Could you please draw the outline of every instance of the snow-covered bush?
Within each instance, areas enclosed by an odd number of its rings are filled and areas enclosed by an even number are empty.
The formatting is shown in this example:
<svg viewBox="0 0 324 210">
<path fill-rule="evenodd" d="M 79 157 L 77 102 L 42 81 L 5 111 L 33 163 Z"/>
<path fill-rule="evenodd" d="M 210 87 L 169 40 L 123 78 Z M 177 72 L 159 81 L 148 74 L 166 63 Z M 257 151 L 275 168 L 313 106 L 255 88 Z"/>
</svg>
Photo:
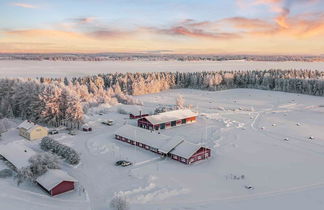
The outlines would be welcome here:
<svg viewBox="0 0 324 210">
<path fill-rule="evenodd" d="M 48 169 L 59 169 L 58 163 L 58 159 L 55 155 L 45 152 L 41 153 L 39 153 L 33 156 L 28 160 L 30 164 L 29 166 L 19 169 L 16 176 L 18 185 L 23 182 L 26 181 L 34 182 L 38 177 L 42 175 L 48 171 Z"/>
<path fill-rule="evenodd" d="M 13 174 L 12 170 L 8 169 L 4 169 L 0 171 L 0 178 L 2 178 L 11 177 Z"/>
<path fill-rule="evenodd" d="M 60 143 L 49 137 L 44 137 L 42 140 L 40 145 L 42 150 L 47 151 L 49 151 L 63 158 L 70 164 L 75 165 L 79 163 L 80 162 L 80 158 L 78 153 L 73 149 L 67 146 Z"/>
<path fill-rule="evenodd" d="M 126 110 L 121 107 L 119 107 L 117 111 L 120 115 L 121 114 L 125 115 L 129 114 Z"/>
<path fill-rule="evenodd" d="M 110 203 L 110 207 L 115 210 L 128 210 L 129 208 L 129 204 L 126 198 L 122 195 L 116 194 L 112 199 Z"/>
</svg>

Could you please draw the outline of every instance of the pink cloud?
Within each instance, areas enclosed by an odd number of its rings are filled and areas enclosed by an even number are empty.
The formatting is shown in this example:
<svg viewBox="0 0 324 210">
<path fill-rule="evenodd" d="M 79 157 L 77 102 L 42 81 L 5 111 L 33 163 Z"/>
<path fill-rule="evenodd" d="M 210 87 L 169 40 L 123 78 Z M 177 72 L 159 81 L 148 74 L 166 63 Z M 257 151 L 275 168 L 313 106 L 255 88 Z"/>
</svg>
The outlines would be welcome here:
<svg viewBox="0 0 324 210">
<path fill-rule="evenodd" d="M 38 7 L 36 6 L 31 4 L 21 3 L 12 3 L 12 5 L 17 7 L 26 8 L 33 9 Z"/>
</svg>

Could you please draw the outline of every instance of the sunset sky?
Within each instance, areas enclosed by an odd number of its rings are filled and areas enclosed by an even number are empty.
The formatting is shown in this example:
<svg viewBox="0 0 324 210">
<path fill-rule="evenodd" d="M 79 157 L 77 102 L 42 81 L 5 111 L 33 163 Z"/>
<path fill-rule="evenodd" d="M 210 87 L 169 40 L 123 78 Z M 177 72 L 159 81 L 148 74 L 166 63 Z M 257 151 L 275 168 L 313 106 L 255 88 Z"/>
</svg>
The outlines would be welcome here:
<svg viewBox="0 0 324 210">
<path fill-rule="evenodd" d="M 254 54 L 324 54 L 324 0 L 20 0 L 16 1 L 0 0 L 0 52 L 24 52 L 39 53 L 62 52 L 81 52 L 85 53 L 104 52 L 146 52 L 169 53 L 209 54 L 237 54 L 241 53 Z"/>
</svg>

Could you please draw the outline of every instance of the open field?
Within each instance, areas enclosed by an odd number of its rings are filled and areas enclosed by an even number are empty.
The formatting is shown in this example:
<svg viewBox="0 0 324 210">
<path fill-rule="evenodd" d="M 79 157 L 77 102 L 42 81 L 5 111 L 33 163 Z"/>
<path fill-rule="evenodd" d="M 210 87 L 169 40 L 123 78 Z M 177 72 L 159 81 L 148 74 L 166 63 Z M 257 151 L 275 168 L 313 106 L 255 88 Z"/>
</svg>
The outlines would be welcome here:
<svg viewBox="0 0 324 210">
<path fill-rule="evenodd" d="M 117 113 L 117 109 L 121 106 L 126 109 L 136 109 L 131 105 L 120 105 L 111 107 L 104 115 L 99 115 L 94 112 L 85 119 L 95 130 L 90 133 L 78 132 L 78 136 L 68 136 L 65 131 L 53 136 L 57 140 L 74 148 L 81 154 L 81 164 L 76 167 L 63 167 L 72 175 L 77 178 L 85 188 L 89 197 L 90 207 L 77 205 L 73 201 L 73 197 L 63 196 L 56 201 L 32 186 L 17 187 L 11 178 L 0 179 L 0 185 L 7 188 L 0 195 L 0 207 L 9 208 L 11 204 L 26 207 L 23 209 L 42 209 L 45 204 L 47 209 L 59 209 L 59 206 L 68 206 L 72 208 L 100 210 L 107 209 L 114 193 L 118 192 L 127 196 L 131 204 L 131 209 L 145 210 L 160 209 L 217 209 L 228 210 L 248 209 L 252 210 L 269 209 L 321 210 L 324 206 L 323 198 L 324 192 L 324 143 L 324 98 L 304 95 L 247 89 L 238 89 L 214 92 L 184 89 L 178 89 L 155 94 L 136 96 L 144 102 L 145 110 L 152 110 L 157 104 L 174 104 L 177 94 L 183 95 L 187 104 L 191 104 L 199 114 L 197 123 L 169 129 L 161 132 L 164 134 L 184 136 L 188 141 L 205 145 L 212 149 L 212 158 L 194 165 L 185 165 L 169 159 L 161 159 L 155 154 L 118 141 L 113 138 L 114 131 L 126 123 L 135 125 L 136 121 L 128 119 L 128 116 Z M 17 135 L 17 131 L 13 128 L 2 136 L 1 145 L 15 140 L 24 141 L 29 146 L 39 150 L 37 142 L 27 142 Z M 133 166 L 122 168 L 114 166 L 114 162 L 121 159 L 133 161 Z M 116 122 L 112 127 L 102 125 L 101 120 L 112 119 Z M 245 189 L 249 185 L 254 189 Z M 310 136 L 315 138 L 310 140 Z"/>
<path fill-rule="evenodd" d="M 236 70 L 259 70 L 280 69 L 284 70 L 295 69 L 299 70 L 302 69 L 317 70 L 324 71 L 324 62 L 295 62 L 291 61 L 287 62 L 275 62 L 253 61 L 230 61 L 208 62 L 204 61 L 198 62 L 187 62 L 165 61 L 115 61 L 91 62 L 73 61 L 69 62 L 59 61 L 26 61 L 16 60 L 8 61 L 0 61 L 0 77 L 61 77 L 77 77 L 97 74 L 102 73 L 121 72 L 119 73 L 128 72 L 150 72 L 154 71 L 158 72 L 167 71 L 184 71 L 188 72 L 205 71 Z"/>
</svg>

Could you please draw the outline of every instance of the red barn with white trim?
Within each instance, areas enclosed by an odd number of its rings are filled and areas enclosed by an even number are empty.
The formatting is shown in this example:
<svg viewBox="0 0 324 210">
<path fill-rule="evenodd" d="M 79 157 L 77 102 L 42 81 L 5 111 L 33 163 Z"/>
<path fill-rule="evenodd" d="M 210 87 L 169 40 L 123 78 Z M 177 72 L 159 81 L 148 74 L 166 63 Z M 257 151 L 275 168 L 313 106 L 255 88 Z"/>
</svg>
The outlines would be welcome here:
<svg viewBox="0 0 324 210">
<path fill-rule="evenodd" d="M 66 192 L 74 190 L 76 182 L 77 182 L 74 178 L 70 176 L 65 172 L 61 170 L 57 169 L 49 169 L 47 172 L 36 179 L 37 184 L 48 193 L 52 196 L 58 195 Z"/>
<path fill-rule="evenodd" d="M 115 132 L 115 137 L 116 139 L 127 143 L 153 152 L 163 156 L 169 157 L 185 164 L 189 164 L 205 159 L 209 158 L 211 155 L 211 150 L 205 147 L 185 141 L 182 137 L 177 136 L 173 137 L 165 136 L 167 135 L 160 134 L 133 126 L 129 125 L 125 125 Z"/>
<path fill-rule="evenodd" d="M 176 110 L 160 113 L 156 115 L 152 115 L 150 116 L 144 117 L 138 120 L 138 126 L 147 129 L 152 130 L 156 130 L 169 128 L 177 126 L 195 122 L 198 115 L 198 114 L 188 109 L 179 109 L 181 110 Z"/>
</svg>

